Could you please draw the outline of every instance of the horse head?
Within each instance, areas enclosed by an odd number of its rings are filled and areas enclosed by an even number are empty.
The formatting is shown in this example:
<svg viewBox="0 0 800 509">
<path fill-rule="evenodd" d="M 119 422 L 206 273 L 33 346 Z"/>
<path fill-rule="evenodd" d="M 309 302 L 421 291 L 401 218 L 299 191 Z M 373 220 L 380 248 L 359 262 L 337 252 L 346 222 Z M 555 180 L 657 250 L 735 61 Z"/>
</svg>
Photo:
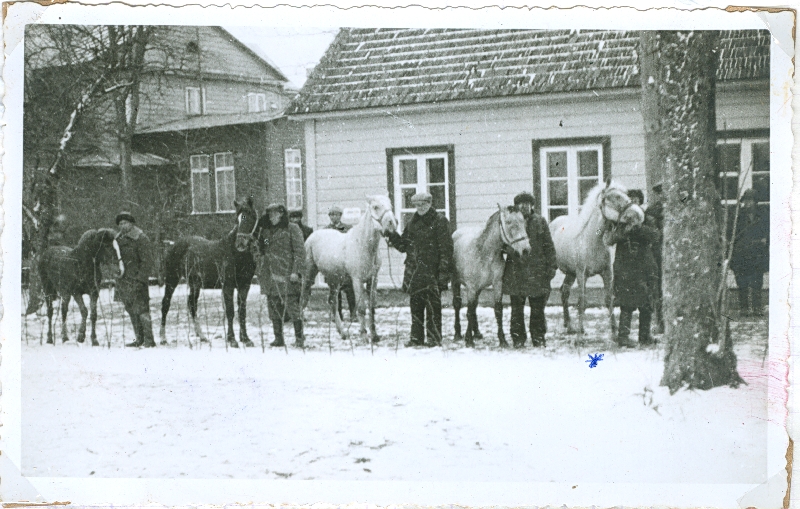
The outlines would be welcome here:
<svg viewBox="0 0 800 509">
<path fill-rule="evenodd" d="M 383 195 L 376 195 L 372 196 L 367 196 L 368 206 L 367 212 L 374 223 L 376 227 L 380 229 L 382 234 L 386 235 L 388 233 L 396 231 L 398 224 L 393 212 L 391 202 L 387 196 Z"/>
<path fill-rule="evenodd" d="M 75 249 L 80 253 L 85 253 L 87 257 L 90 257 L 95 263 L 102 264 L 112 263 L 117 261 L 117 254 L 113 244 L 116 237 L 116 233 L 113 229 L 105 228 L 94 230 L 89 230 L 83 233 Z"/>
<path fill-rule="evenodd" d="M 237 251 L 242 252 L 247 251 L 251 245 L 256 242 L 256 231 L 258 223 L 258 215 L 254 207 L 252 197 L 249 197 L 243 202 L 234 201 L 236 212 L 236 226 L 234 230 L 236 233 L 235 247 Z"/>
<path fill-rule="evenodd" d="M 599 206 L 604 219 L 612 223 L 639 224 L 643 223 L 644 219 L 644 212 L 639 205 L 635 204 L 629 197 L 625 188 L 608 180 L 605 187 L 599 196 Z"/>
<path fill-rule="evenodd" d="M 498 203 L 498 211 L 500 226 L 501 239 L 505 245 L 512 248 L 518 255 L 525 255 L 530 253 L 531 248 L 529 239 L 526 229 L 526 220 L 523 214 L 515 207 L 509 207 L 503 208 Z"/>
</svg>

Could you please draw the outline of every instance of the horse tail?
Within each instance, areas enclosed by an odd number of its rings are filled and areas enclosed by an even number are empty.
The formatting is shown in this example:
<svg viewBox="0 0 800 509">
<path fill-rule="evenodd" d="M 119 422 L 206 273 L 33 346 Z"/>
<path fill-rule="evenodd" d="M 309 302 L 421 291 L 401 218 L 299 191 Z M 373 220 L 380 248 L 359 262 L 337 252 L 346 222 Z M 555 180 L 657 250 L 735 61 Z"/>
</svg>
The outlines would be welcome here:
<svg viewBox="0 0 800 509">
<path fill-rule="evenodd" d="M 306 246 L 306 254 L 305 273 L 302 279 L 301 302 L 301 309 L 305 309 L 310 298 L 311 288 L 319 271 L 314 259 L 311 246 Z"/>
<path fill-rule="evenodd" d="M 187 238 L 182 238 L 173 244 L 167 247 L 162 260 L 161 269 L 161 273 L 158 280 L 169 286 L 176 287 L 184 273 L 184 260 L 189 248 L 189 242 Z"/>
<path fill-rule="evenodd" d="M 460 278 L 458 276 L 457 272 L 454 271 L 451 280 L 452 292 L 452 296 L 453 300 L 452 302 L 454 309 L 459 309 L 462 307 L 461 284 Z"/>
</svg>

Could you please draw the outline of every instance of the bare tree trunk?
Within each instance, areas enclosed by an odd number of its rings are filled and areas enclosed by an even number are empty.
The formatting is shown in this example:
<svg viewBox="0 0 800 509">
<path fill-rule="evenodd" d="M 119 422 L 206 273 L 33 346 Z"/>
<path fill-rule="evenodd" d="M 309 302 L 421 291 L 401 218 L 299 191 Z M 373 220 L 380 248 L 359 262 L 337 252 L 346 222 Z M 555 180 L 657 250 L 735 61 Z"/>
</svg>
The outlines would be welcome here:
<svg viewBox="0 0 800 509">
<path fill-rule="evenodd" d="M 719 267 L 723 259 L 723 247 L 720 241 L 719 200 L 715 185 L 716 175 L 715 156 L 716 139 L 715 76 L 717 61 L 718 33 L 709 31 L 678 32 L 660 31 L 642 36 L 642 54 L 645 60 L 655 56 L 658 65 L 649 69 L 653 74 L 652 86 L 656 95 L 658 122 L 658 139 L 654 150 L 662 149 L 661 170 L 665 178 L 664 274 L 663 285 L 667 348 L 662 383 L 673 393 L 681 388 L 706 389 L 723 385 L 737 386 L 742 380 L 736 369 L 736 358 L 720 319 L 720 303 L 717 296 L 721 275 Z M 649 83 L 649 76 L 642 78 Z"/>
</svg>

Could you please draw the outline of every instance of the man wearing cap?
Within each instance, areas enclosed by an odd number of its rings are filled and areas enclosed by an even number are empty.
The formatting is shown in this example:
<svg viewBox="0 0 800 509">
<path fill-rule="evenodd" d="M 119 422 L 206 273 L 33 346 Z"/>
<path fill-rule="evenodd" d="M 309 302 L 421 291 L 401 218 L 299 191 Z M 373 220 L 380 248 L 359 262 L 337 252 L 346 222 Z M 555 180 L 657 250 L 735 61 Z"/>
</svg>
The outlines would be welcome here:
<svg viewBox="0 0 800 509">
<path fill-rule="evenodd" d="M 432 198 L 430 194 L 424 192 L 415 194 L 410 200 L 416 211 L 400 236 L 397 232 L 390 232 L 387 236 L 390 245 L 399 251 L 406 253 L 403 290 L 410 295 L 410 307 L 412 318 L 410 340 L 405 346 L 437 346 L 441 344 L 442 330 L 441 301 L 441 292 L 447 288 L 452 273 L 453 243 L 448 220 L 432 207 Z M 428 339 L 425 344 L 426 330 Z"/>
<path fill-rule="evenodd" d="M 342 292 L 346 295 L 350 316 L 351 323 L 357 320 L 356 298 L 351 278 L 348 276 L 341 285 L 338 298 L 338 313 L 343 320 L 342 300 Z M 333 229 L 345 233 L 350 230 L 353 226 L 340 222 L 344 211 L 340 206 L 334 205 L 329 210 L 330 224 L 326 226 L 326 229 Z M 333 295 L 329 295 L 329 304 L 332 304 Z"/>
<path fill-rule="evenodd" d="M 645 214 L 645 220 L 647 224 L 655 228 L 658 233 L 658 239 L 653 245 L 653 254 L 655 261 L 656 270 L 655 287 L 653 293 L 653 309 L 655 313 L 655 324 L 656 332 L 660 334 L 664 333 L 663 310 L 662 283 L 663 272 L 662 267 L 663 237 L 664 219 L 664 205 L 663 182 L 658 182 L 652 188 L 652 193 Z"/>
<path fill-rule="evenodd" d="M 508 249 L 503 278 L 503 293 L 510 295 L 511 305 L 511 320 L 510 331 L 514 348 L 522 348 L 527 341 L 524 317 L 524 307 L 527 299 L 530 306 L 530 316 L 529 327 L 533 346 L 545 347 L 545 336 L 547 325 L 544 310 L 551 291 L 550 283 L 555 275 L 557 267 L 555 249 L 547 221 L 534 210 L 535 200 L 531 193 L 523 192 L 514 197 L 514 205 L 520 210 L 526 221 L 526 232 L 530 242 L 531 250 L 529 254 L 519 256 L 514 250 Z"/>
<path fill-rule="evenodd" d="M 116 223 L 120 229 L 114 241 L 115 247 L 120 260 L 120 273 L 116 282 L 115 295 L 123 304 L 130 317 L 135 336 L 135 342 L 124 345 L 128 347 L 155 347 L 149 304 L 149 277 L 153 268 L 152 248 L 149 239 L 143 231 L 136 226 L 134 217 L 128 212 L 120 212 L 116 217 Z"/>
<path fill-rule="evenodd" d="M 313 229 L 302 222 L 303 215 L 303 211 L 299 209 L 294 209 L 289 211 L 289 221 L 297 225 L 301 230 L 304 242 L 313 232 Z"/>
</svg>

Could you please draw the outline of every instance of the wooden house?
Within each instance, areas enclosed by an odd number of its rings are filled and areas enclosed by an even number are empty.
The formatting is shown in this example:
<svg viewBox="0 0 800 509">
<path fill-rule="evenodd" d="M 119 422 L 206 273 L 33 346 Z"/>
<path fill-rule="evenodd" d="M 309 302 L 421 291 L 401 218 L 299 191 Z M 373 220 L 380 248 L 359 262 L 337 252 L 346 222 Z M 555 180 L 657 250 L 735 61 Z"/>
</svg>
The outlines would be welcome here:
<svg viewBox="0 0 800 509">
<path fill-rule="evenodd" d="M 426 190 L 434 196 L 434 206 L 449 218 L 454 227 L 483 225 L 498 204 L 509 204 L 519 191 L 532 192 L 547 220 L 576 211 L 589 189 L 610 176 L 629 187 L 648 191 L 660 176 L 646 176 L 637 31 L 421 29 L 342 29 L 287 112 L 305 124 L 308 206 L 311 225 L 326 223 L 326 212 L 332 204 L 363 210 L 364 193 L 388 192 L 403 223 L 413 212 L 409 199 L 415 192 Z M 739 185 L 756 188 L 762 200 L 769 203 L 769 33 L 765 31 L 726 31 L 721 34 L 717 87 L 717 123 L 719 134 L 719 171 L 729 189 Z M 385 254 L 380 284 L 391 284 Z M 391 251 L 391 263 L 398 274 L 403 256 Z"/>
</svg>

